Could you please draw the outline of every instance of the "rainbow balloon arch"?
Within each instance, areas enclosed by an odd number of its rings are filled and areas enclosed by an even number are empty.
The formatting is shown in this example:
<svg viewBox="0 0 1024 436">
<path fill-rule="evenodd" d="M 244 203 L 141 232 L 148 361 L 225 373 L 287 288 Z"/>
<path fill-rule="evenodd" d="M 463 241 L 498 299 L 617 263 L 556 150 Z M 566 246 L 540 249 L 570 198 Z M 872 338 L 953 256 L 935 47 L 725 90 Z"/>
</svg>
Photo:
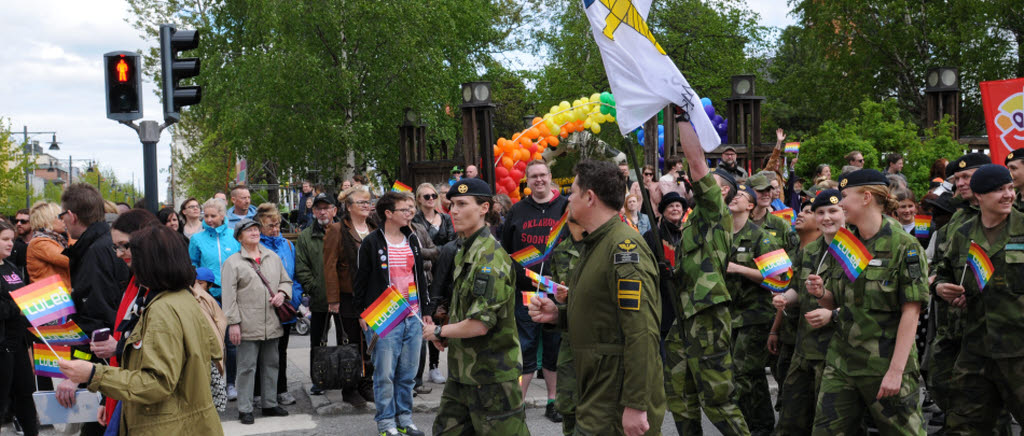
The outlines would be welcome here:
<svg viewBox="0 0 1024 436">
<path fill-rule="evenodd" d="M 524 178 L 527 163 L 532 160 L 543 160 L 542 153 L 549 147 L 556 147 L 572 133 L 588 130 L 595 134 L 600 134 L 602 124 L 615 121 L 616 112 L 614 96 L 608 92 L 582 97 L 571 102 L 563 101 L 553 107 L 545 114 L 532 120 L 531 126 L 513 135 L 511 140 L 501 137 L 494 146 L 495 184 L 497 194 L 507 194 L 515 203 L 525 195 L 530 195 L 530 191 L 527 187 L 520 193 L 519 182 Z"/>
</svg>

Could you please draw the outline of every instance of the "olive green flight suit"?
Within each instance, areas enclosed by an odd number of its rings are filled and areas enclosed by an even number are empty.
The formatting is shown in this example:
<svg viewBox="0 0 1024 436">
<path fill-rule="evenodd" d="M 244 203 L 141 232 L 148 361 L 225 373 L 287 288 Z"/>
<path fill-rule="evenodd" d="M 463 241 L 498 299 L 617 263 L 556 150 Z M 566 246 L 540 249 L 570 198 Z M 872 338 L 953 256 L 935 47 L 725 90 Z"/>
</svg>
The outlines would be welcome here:
<svg viewBox="0 0 1024 436">
<path fill-rule="evenodd" d="M 571 341 L 567 334 L 563 334 L 559 350 L 557 364 L 556 409 L 563 417 L 562 426 L 564 435 L 572 435 L 575 431 L 577 395 L 576 386 L 577 382 L 572 354 Z M 581 243 L 573 241 L 571 237 L 567 237 L 554 249 L 551 260 L 551 279 L 556 283 L 568 283 L 571 274 L 579 260 Z"/>
</svg>

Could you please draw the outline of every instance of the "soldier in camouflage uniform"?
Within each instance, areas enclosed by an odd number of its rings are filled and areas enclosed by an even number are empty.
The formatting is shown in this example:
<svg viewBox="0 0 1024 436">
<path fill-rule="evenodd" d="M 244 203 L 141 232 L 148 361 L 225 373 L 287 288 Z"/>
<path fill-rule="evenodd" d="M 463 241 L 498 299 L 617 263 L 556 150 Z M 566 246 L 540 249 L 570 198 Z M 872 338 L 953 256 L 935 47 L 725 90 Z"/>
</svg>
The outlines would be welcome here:
<svg viewBox="0 0 1024 436">
<path fill-rule="evenodd" d="M 735 364 L 735 381 L 737 402 L 752 435 L 769 435 L 774 427 L 774 414 L 765 369 L 769 362 L 769 353 L 766 345 L 775 311 L 771 304 L 771 292 L 759 286 L 764 279 L 754 260 L 779 248 L 761 228 L 747 219 L 757 200 L 757 195 L 754 190 L 744 184 L 739 184 L 737 193 L 728 207 L 732 215 L 734 232 L 725 285 L 731 293 L 730 309 L 733 345 L 732 354 Z"/>
<path fill-rule="evenodd" d="M 618 212 L 624 202 L 625 177 L 613 163 L 603 161 L 583 160 L 576 165 L 577 175 L 572 187 L 568 208 L 572 219 L 589 232 L 582 239 L 581 257 L 570 275 L 567 307 L 559 309 L 549 298 L 539 298 L 529 304 L 531 319 L 540 323 L 556 323 L 567 330 L 571 343 L 577 379 L 578 402 L 575 433 L 583 435 L 660 434 L 665 405 L 664 385 L 659 356 L 659 326 L 661 303 L 658 288 L 658 273 L 653 254 L 635 230 L 619 219 Z"/>
<path fill-rule="evenodd" d="M 999 413 L 1006 407 L 1019 422 L 1024 422 L 1024 294 L 1020 284 L 1024 277 L 1024 214 L 1012 207 L 1014 193 L 1009 171 L 998 165 L 984 165 L 973 174 L 970 186 L 979 203 L 981 214 L 949 232 L 949 243 L 938 265 L 935 283 L 936 293 L 952 305 L 967 308 L 963 318 L 965 327 L 962 346 L 953 371 L 951 407 L 947 414 L 948 435 L 994 434 L 997 430 Z M 969 261 L 968 253 L 973 242 L 980 246 L 991 263 L 993 271 L 982 289 L 979 285 L 979 278 L 973 268 L 965 268 Z"/>
<path fill-rule="evenodd" d="M 770 182 L 769 175 L 774 178 L 774 173 L 763 171 L 749 178 L 746 184 L 755 190 L 758 196 L 754 210 L 750 213 L 750 220 L 756 225 L 762 228 L 775 243 L 786 251 L 792 257 L 799 246 L 799 239 L 792 227 L 792 223 L 781 217 L 771 214 L 772 191 L 779 188 L 773 188 Z"/>
<path fill-rule="evenodd" d="M 856 170 L 840 180 L 843 197 L 839 202 L 847 216 L 847 223 L 857 228 L 852 232 L 872 258 L 852 283 L 841 268 L 831 265 L 824 277 L 811 274 L 805 283 L 807 292 L 820 299 L 820 304 L 827 309 L 835 309 L 835 333 L 829 345 L 818 398 L 813 432 L 815 436 L 854 434 L 859 432 L 864 414 L 868 413 L 882 435 L 924 435 L 918 383 L 919 374 L 917 353 L 914 338 L 922 305 L 928 301 L 927 263 L 920 245 L 914 236 L 902 230 L 897 221 L 882 214 L 884 210 L 896 208 L 895 199 L 889 193 L 885 176 L 877 170 Z M 826 262 L 837 264 L 835 257 L 830 255 Z"/>
<path fill-rule="evenodd" d="M 564 435 L 573 435 L 575 427 L 575 414 L 577 401 L 575 369 L 572 354 L 571 342 L 568 335 L 563 335 L 560 344 L 557 363 L 557 373 L 558 371 L 556 406 L 557 410 L 563 417 L 562 426 Z M 580 257 L 582 233 L 582 228 L 577 224 L 571 221 L 566 224 L 571 236 L 564 239 L 553 251 L 551 259 L 551 278 L 556 284 L 566 284 Z M 560 288 L 555 297 L 557 304 L 563 307 L 567 302 L 567 288 Z"/>
<path fill-rule="evenodd" d="M 446 346 L 441 342 L 447 340 L 449 376 L 445 384 L 439 409 L 433 425 L 433 434 L 480 434 L 527 435 L 524 404 L 518 380 L 523 365 L 513 311 L 515 306 L 511 259 L 491 235 L 484 218 L 493 212 L 490 187 L 481 179 L 469 178 L 460 181 L 451 187 L 446 197 L 453 202 L 450 209 L 454 228 L 464 240 L 462 248 L 455 256 L 449 325 L 436 326 L 429 322 L 423 325 L 423 339 L 433 341 L 440 350 Z"/>
<path fill-rule="evenodd" d="M 832 311 L 820 307 L 818 300 L 806 292 L 805 283 L 810 274 L 828 275 L 827 271 L 817 271 L 820 261 L 826 254 L 828 245 L 837 231 L 845 225 L 845 214 L 838 205 L 841 194 L 836 189 L 824 190 L 816 196 L 811 206 L 816 221 L 822 235 L 798 250 L 794 265 L 794 274 L 790 288 L 786 293 L 774 296 L 773 303 L 780 309 L 787 307 L 788 311 L 799 315 L 796 346 L 791 364 L 780 389 L 778 402 L 783 404 L 776 429 L 776 436 L 794 436 L 811 434 L 815 407 L 825 362 L 826 352 L 833 334 Z"/>
<path fill-rule="evenodd" d="M 1005 159 L 1004 163 L 1010 172 L 1016 194 L 1014 202 L 1014 208 L 1024 212 L 1024 150 L 1018 151 L 1010 152 Z"/>
<path fill-rule="evenodd" d="M 666 338 L 666 391 L 679 435 L 701 435 L 701 409 L 724 435 L 749 435 L 748 427 L 736 403 L 733 373 L 731 317 L 729 313 L 730 294 L 726 288 L 724 277 L 732 242 L 732 219 L 726 214 L 725 205 L 735 194 L 736 184 L 730 175 L 709 174 L 699 142 L 689 123 L 678 120 L 682 146 L 690 168 L 696 205 L 683 227 L 680 244 L 676 249 L 676 277 L 678 294 L 674 303 L 678 317 Z"/>
</svg>

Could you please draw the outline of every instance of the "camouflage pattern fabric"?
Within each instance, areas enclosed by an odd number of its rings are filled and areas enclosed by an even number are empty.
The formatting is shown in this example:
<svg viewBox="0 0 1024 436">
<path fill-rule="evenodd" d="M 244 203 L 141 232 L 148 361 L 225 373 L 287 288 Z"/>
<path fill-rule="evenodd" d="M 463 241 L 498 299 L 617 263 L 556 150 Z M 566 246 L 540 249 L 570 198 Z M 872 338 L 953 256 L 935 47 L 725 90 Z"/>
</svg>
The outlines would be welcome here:
<svg viewBox="0 0 1024 436">
<path fill-rule="evenodd" d="M 677 250 L 676 275 L 682 281 L 676 288 L 680 290 L 676 305 L 678 318 L 683 319 L 693 317 L 699 312 L 715 305 L 730 302 L 730 295 L 725 286 L 724 272 L 726 268 L 731 247 L 732 235 L 732 220 L 726 209 L 721 196 L 721 190 L 712 174 L 708 174 L 693 185 L 696 205 L 682 230 L 682 236 Z"/>
<path fill-rule="evenodd" d="M 766 235 L 772 239 L 778 246 L 782 248 L 792 257 L 799 248 L 799 238 L 792 226 L 792 223 L 781 217 L 774 215 L 769 212 L 766 215 L 764 220 L 760 226 L 764 231 Z"/>
<path fill-rule="evenodd" d="M 856 376 L 848 374 L 844 370 L 829 363 L 825 368 L 822 374 L 812 436 L 840 436 L 859 435 L 863 433 L 862 426 L 865 414 L 869 415 L 881 435 L 926 436 L 920 405 L 919 374 L 915 371 L 904 371 L 900 390 L 896 395 L 880 400 L 876 398 L 883 376 Z"/>
<path fill-rule="evenodd" d="M 730 311 L 733 329 L 750 326 L 772 324 L 776 311 L 771 302 L 773 296 L 770 291 L 760 286 L 760 282 L 754 282 L 739 274 L 727 274 L 725 276 L 725 284 L 731 295 Z M 743 228 L 733 234 L 729 262 L 757 270 L 756 258 L 776 250 L 780 247 L 751 221 L 747 221 Z M 765 348 L 765 343 L 761 342 L 761 348 Z M 768 327 L 764 327 L 767 336 Z"/>
<path fill-rule="evenodd" d="M 557 363 L 556 409 L 563 416 L 562 426 L 564 435 L 572 435 L 575 430 L 575 414 L 577 401 L 576 386 L 577 382 L 571 346 L 571 341 L 568 335 L 563 335 L 560 344 Z M 569 236 L 554 249 L 551 260 L 551 279 L 557 283 L 567 282 L 580 257 L 580 253 L 576 243 Z"/>
<path fill-rule="evenodd" d="M 972 435 L 1011 434 L 1006 432 L 1008 422 L 1003 416 L 1007 408 L 1020 423 L 1024 417 L 1024 358 L 991 359 L 966 350 L 961 352 L 956 362 L 952 383 L 956 388 L 956 395 L 951 400 L 952 406 L 947 416 L 947 435 Z"/>
<path fill-rule="evenodd" d="M 837 264 L 825 261 L 821 271 L 816 271 L 823 256 L 827 256 L 827 244 L 822 236 L 801 249 L 798 256 L 794 261 L 795 271 L 791 285 L 798 295 L 800 308 L 796 311 L 799 316 L 799 322 L 797 330 L 797 343 L 795 353 L 805 360 L 824 360 L 834 331 L 834 322 L 816 329 L 812 328 L 803 315 L 820 307 L 818 300 L 806 291 L 805 283 L 809 275 L 817 273 L 824 278 L 828 275 L 826 265 L 831 268 L 839 268 Z"/>
<path fill-rule="evenodd" d="M 468 239 L 456 256 L 453 273 L 453 287 L 450 314 L 450 325 L 466 319 L 474 319 L 483 323 L 488 329 L 488 333 L 482 336 L 464 339 L 448 338 L 448 355 L 449 381 L 470 385 L 499 383 L 518 380 L 522 367 L 522 359 L 514 317 L 514 291 L 511 259 L 490 234 L 489 229 L 485 226 Z"/>
<path fill-rule="evenodd" d="M 784 384 L 780 386 L 779 403 L 783 404 L 776 429 L 776 436 L 800 436 L 810 434 L 814 423 L 816 404 L 822 375 L 825 365 L 824 360 L 809 360 L 795 354 L 784 380 Z"/>
<path fill-rule="evenodd" d="M 433 424 L 432 435 L 530 435 L 525 422 L 525 405 L 522 398 L 522 393 L 517 380 L 481 385 L 454 382 L 449 379 L 445 384 L 438 412 Z"/>
<path fill-rule="evenodd" d="M 658 272 L 655 257 L 637 232 L 615 216 L 583 238 L 580 261 L 567 285 L 570 289 L 565 316 L 574 359 L 577 379 L 578 405 L 576 412 L 576 432 L 587 434 L 623 434 L 622 415 L 625 407 L 646 411 L 652 434 L 659 434 L 665 407 L 664 382 L 659 348 L 661 304 L 658 286 Z"/>
</svg>

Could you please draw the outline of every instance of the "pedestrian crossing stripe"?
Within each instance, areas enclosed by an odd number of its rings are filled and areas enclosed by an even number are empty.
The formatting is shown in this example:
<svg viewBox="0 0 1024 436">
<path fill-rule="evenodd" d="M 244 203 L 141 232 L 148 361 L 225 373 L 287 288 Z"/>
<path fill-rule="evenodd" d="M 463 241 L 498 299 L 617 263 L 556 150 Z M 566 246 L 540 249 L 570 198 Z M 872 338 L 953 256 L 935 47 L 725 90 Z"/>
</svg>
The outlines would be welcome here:
<svg viewBox="0 0 1024 436">
<path fill-rule="evenodd" d="M 642 285 L 639 280 L 634 280 L 618 279 L 617 294 L 619 309 L 639 311 Z"/>
</svg>

